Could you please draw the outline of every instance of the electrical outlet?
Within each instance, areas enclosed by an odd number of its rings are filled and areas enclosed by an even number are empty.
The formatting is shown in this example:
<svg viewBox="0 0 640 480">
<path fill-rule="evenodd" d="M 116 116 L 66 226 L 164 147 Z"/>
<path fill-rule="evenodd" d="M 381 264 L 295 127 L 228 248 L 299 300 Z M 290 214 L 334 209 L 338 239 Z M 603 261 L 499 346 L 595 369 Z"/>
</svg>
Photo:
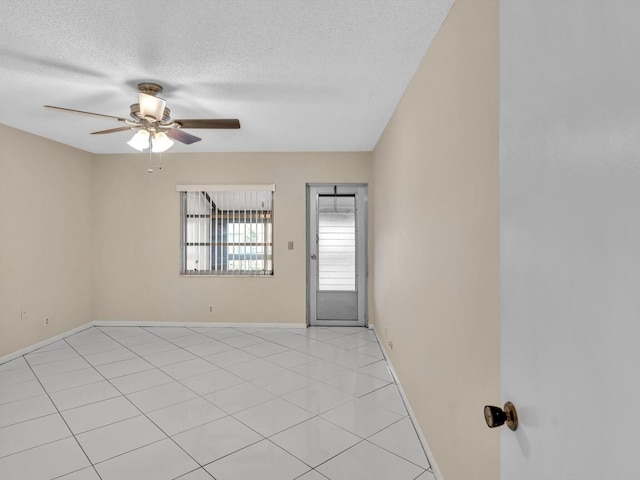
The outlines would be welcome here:
<svg viewBox="0 0 640 480">
<path fill-rule="evenodd" d="M 43 326 L 45 326 L 45 327 L 49 325 L 49 319 L 48 317 L 44 317 L 43 322 Z"/>
<path fill-rule="evenodd" d="M 213 307 L 211 304 L 209 307 L 209 312 L 213 312 Z"/>
<path fill-rule="evenodd" d="M 20 317 L 21 319 L 25 319 L 29 316 L 28 315 L 26 308 L 22 307 L 20 311 Z"/>
<path fill-rule="evenodd" d="M 390 339 L 388 342 L 389 349 L 390 348 L 392 351 L 393 347 L 393 343 Z"/>
</svg>

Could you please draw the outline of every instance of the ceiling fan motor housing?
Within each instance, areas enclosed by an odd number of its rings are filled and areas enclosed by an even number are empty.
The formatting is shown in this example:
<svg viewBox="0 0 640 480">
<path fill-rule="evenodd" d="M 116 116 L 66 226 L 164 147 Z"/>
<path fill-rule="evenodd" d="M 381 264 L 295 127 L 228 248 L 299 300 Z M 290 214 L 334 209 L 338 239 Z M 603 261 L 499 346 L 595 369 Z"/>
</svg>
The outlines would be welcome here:
<svg viewBox="0 0 640 480">
<path fill-rule="evenodd" d="M 148 82 L 138 83 L 138 91 L 145 94 L 155 96 L 163 92 L 163 87 L 159 84 Z"/>
</svg>

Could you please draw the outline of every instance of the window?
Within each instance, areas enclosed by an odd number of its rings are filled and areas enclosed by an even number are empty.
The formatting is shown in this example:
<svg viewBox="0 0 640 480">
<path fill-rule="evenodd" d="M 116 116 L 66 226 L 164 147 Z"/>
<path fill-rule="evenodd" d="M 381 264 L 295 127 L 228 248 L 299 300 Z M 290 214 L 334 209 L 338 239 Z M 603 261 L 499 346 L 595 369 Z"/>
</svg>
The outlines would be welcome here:
<svg viewBox="0 0 640 480">
<path fill-rule="evenodd" d="M 274 185 L 214 186 L 180 185 L 176 188 L 181 194 L 182 238 L 181 252 L 182 260 L 181 275 L 273 275 L 273 199 Z"/>
</svg>

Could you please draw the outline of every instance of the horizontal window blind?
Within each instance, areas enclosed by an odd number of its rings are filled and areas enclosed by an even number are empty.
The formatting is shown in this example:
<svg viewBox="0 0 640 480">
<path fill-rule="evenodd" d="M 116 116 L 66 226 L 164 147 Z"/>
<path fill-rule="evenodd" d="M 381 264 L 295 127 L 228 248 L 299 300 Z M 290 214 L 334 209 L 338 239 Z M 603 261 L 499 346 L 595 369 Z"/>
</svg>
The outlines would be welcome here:
<svg viewBox="0 0 640 480">
<path fill-rule="evenodd" d="M 229 186 L 201 185 L 193 186 L 179 185 L 177 188 L 181 196 L 182 226 L 182 265 L 181 274 L 186 275 L 273 275 L 273 193 L 275 189 L 273 185 Z"/>
<path fill-rule="evenodd" d="M 318 290 L 323 291 L 356 291 L 356 223 L 355 196 L 331 196 L 320 195 L 318 199 Z"/>
</svg>

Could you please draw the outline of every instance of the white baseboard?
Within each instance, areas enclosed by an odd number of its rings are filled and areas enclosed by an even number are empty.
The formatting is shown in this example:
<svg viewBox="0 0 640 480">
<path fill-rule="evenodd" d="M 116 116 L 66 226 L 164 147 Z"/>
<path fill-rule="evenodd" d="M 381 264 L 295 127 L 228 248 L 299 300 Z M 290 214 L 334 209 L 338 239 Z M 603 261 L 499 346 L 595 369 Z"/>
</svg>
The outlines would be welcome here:
<svg viewBox="0 0 640 480">
<path fill-rule="evenodd" d="M 373 325 L 368 326 L 374 333 L 383 352 L 385 359 L 390 367 L 391 373 L 398 387 L 402 399 L 412 421 L 425 452 L 436 480 L 445 480 L 441 472 L 438 467 L 432 452 L 420 427 L 406 395 L 391 361 L 383 342 L 381 342 Z"/>
<path fill-rule="evenodd" d="M 165 327 L 169 326 L 174 327 L 201 327 L 216 328 L 223 327 L 246 328 L 298 328 L 303 329 L 308 326 L 304 323 L 225 323 L 203 322 L 168 322 L 146 321 L 121 321 L 95 320 L 62 333 L 15 352 L 0 357 L 0 365 L 69 336 L 91 327 L 103 327 L 107 326 L 120 327 Z"/>
<path fill-rule="evenodd" d="M 128 327 L 130 326 L 153 327 L 209 327 L 213 328 L 220 327 L 245 328 L 305 328 L 308 326 L 303 323 L 239 323 L 227 322 L 223 323 L 215 322 L 169 322 L 147 321 L 123 321 L 101 320 L 95 320 L 90 324 L 101 327 L 108 326 Z"/>
<path fill-rule="evenodd" d="M 0 357 L 0 365 L 26 354 L 30 353 L 36 350 L 69 336 L 77 333 L 91 327 L 93 322 L 90 322 L 62 333 L 17 351 Z"/>
</svg>

